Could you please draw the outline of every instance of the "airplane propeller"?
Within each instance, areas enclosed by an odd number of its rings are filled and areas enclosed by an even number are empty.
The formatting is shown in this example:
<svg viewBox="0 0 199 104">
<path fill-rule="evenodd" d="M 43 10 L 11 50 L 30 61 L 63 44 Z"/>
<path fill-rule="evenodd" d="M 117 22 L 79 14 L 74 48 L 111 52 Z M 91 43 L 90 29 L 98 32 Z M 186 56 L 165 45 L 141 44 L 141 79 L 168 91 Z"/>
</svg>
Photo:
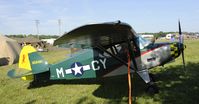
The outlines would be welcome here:
<svg viewBox="0 0 199 104">
<path fill-rule="evenodd" d="M 184 41 L 184 38 L 182 34 L 181 29 L 180 20 L 178 21 L 179 29 L 179 44 L 180 42 L 179 46 L 181 51 L 183 63 L 183 67 L 186 72 L 185 64 L 184 51 L 184 43 L 183 45 Z"/>
</svg>

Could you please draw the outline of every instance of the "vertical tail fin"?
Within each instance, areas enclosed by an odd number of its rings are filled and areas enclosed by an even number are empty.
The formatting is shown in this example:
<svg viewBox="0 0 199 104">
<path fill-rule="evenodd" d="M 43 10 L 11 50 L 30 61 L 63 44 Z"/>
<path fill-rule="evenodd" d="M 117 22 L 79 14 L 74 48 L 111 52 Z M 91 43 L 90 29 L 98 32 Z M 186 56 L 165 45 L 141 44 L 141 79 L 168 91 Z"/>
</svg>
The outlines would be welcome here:
<svg viewBox="0 0 199 104">
<path fill-rule="evenodd" d="M 47 71 L 48 71 L 48 65 L 47 61 L 44 60 L 43 57 L 41 57 L 33 47 L 29 45 L 25 46 L 24 46 L 21 51 L 19 61 L 19 68 L 22 69 L 28 70 L 32 71 L 32 74 L 36 74 L 41 73 Z M 26 75 L 28 76 L 20 77 L 24 80 L 31 80 L 33 79 L 33 75 Z"/>
<path fill-rule="evenodd" d="M 31 67 L 31 66 L 28 54 L 34 52 L 36 52 L 36 48 L 35 50 L 32 46 L 28 45 L 26 46 L 24 46 L 21 51 L 20 53 L 19 64 L 19 68 L 28 70 L 32 70 Z"/>
</svg>

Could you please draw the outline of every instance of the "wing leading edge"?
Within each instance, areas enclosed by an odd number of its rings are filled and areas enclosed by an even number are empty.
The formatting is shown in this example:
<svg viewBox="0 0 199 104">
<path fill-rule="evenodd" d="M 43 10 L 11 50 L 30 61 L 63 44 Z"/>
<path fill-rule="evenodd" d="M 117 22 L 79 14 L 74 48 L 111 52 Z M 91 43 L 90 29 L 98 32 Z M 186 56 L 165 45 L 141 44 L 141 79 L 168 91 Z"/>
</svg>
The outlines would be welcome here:
<svg viewBox="0 0 199 104">
<path fill-rule="evenodd" d="M 93 24 L 85 25 L 75 29 L 67 33 L 60 37 L 56 40 L 55 39 L 54 45 L 67 44 L 78 44 L 84 46 L 89 46 L 94 47 L 99 44 L 103 46 L 108 46 L 113 45 L 127 41 L 128 38 L 132 38 L 136 33 L 135 32 L 131 27 L 131 26 L 125 23 L 119 22 L 117 23 L 113 22 L 111 23 Z"/>
</svg>

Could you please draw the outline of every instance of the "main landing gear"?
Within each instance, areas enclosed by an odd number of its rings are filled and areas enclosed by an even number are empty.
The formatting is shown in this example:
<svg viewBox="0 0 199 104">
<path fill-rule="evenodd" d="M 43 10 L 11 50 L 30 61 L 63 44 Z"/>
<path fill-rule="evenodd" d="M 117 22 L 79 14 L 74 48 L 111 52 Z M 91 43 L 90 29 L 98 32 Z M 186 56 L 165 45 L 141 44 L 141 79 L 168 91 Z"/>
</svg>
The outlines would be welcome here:
<svg viewBox="0 0 199 104">
<path fill-rule="evenodd" d="M 154 75 L 150 73 L 149 76 L 151 81 L 148 83 L 146 84 L 148 84 L 146 90 L 146 92 L 150 94 L 154 94 L 159 93 L 159 89 L 155 83 L 155 75 Z"/>
</svg>

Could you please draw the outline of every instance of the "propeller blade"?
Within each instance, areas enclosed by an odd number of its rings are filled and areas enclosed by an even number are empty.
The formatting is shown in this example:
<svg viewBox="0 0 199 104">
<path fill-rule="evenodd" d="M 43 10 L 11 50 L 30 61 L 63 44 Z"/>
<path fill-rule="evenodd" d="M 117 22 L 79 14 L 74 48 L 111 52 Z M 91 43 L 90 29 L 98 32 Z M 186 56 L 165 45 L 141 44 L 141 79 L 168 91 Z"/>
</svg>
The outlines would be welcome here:
<svg viewBox="0 0 199 104">
<path fill-rule="evenodd" d="M 183 43 L 183 38 L 181 30 L 180 20 L 178 21 L 179 29 L 179 42 L 182 43 Z"/>
<path fill-rule="evenodd" d="M 183 66 L 183 67 L 186 72 L 185 63 L 184 55 L 184 51 L 183 49 L 182 54 Z"/>
<path fill-rule="evenodd" d="M 183 45 L 179 45 L 181 46 L 180 49 L 183 49 L 181 51 L 183 63 L 183 67 L 185 72 L 186 72 L 185 64 L 184 51 L 184 45 L 183 42 L 184 43 L 184 39 L 182 35 L 181 29 L 180 20 L 178 21 L 179 31 L 179 43 L 182 43 Z"/>
</svg>

